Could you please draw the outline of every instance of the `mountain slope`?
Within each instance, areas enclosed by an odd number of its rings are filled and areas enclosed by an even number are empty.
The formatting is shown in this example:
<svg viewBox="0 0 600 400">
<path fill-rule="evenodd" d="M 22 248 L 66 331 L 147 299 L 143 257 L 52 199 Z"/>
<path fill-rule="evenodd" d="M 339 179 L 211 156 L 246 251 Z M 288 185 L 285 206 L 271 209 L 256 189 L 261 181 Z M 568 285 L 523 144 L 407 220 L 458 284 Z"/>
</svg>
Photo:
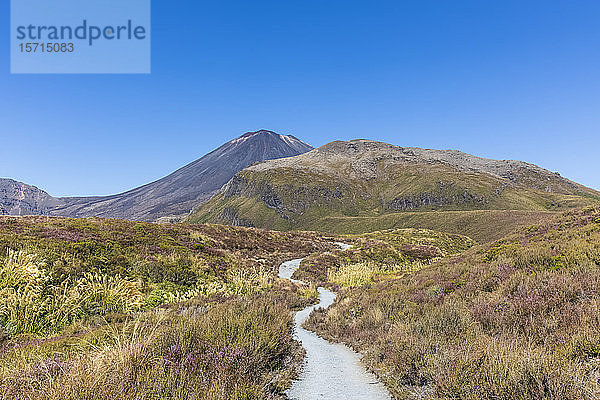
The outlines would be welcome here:
<svg viewBox="0 0 600 400">
<path fill-rule="evenodd" d="M 281 229 L 323 229 L 323 217 L 377 217 L 388 214 L 421 211 L 521 210 L 554 211 L 591 204 L 600 201 L 599 193 L 534 165 L 518 161 L 501 161 L 484 159 L 456 151 L 405 148 L 368 140 L 355 140 L 347 142 L 336 141 L 298 157 L 264 162 L 245 169 L 239 173 L 216 195 L 189 218 L 190 222 L 214 222 Z"/>
<path fill-rule="evenodd" d="M 193 207 L 207 200 L 240 170 L 258 161 L 294 156 L 312 150 L 311 146 L 290 135 L 286 136 L 269 131 L 263 130 L 255 132 L 249 132 L 225 144 L 201 158 L 159 180 L 121 194 L 103 197 L 65 198 L 61 199 L 62 204 L 51 211 L 51 215 L 74 217 L 86 217 L 95 216 L 136 220 L 154 221 L 161 217 L 180 216 L 188 214 Z"/>
<path fill-rule="evenodd" d="M 51 209 L 61 202 L 60 201 L 34 186 L 29 185 L 10 179 L 0 178 L 0 215 L 29 215 L 33 214 L 42 215 L 47 215 Z"/>
</svg>

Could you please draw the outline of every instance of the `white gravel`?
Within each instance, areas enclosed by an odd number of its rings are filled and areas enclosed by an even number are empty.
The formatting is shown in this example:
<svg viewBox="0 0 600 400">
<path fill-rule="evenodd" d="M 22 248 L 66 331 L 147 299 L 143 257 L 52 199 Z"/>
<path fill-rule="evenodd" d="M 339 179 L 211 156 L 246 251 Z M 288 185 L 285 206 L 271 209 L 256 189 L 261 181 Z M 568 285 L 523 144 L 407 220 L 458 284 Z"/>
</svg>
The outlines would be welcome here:
<svg viewBox="0 0 600 400">
<path fill-rule="evenodd" d="M 305 365 L 297 381 L 294 381 L 291 387 L 286 393 L 291 400 L 338 400 L 343 399 L 366 400 L 393 399 L 382 384 L 378 382 L 374 374 L 369 372 L 360 364 L 360 355 L 344 345 L 331 343 L 320 337 L 316 333 L 308 331 L 301 326 L 308 318 L 312 311 L 317 308 L 328 308 L 335 300 L 336 294 L 319 286 L 319 303 L 308 307 L 296 313 L 294 320 L 295 324 L 295 331 L 294 338 L 301 342 L 306 351 Z M 284 262 L 279 268 L 279 278 L 288 279 L 296 283 L 302 284 L 303 282 L 290 279 L 295 270 L 299 268 L 302 258 Z M 344 250 L 350 246 L 342 243 L 338 243 Z"/>
</svg>

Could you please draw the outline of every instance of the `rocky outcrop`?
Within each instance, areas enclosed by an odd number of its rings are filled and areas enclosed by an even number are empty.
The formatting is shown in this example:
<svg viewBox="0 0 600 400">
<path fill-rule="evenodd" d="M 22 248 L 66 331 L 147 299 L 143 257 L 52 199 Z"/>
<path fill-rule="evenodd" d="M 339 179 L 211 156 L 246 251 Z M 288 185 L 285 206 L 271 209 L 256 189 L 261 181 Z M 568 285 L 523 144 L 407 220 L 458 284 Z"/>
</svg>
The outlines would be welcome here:
<svg viewBox="0 0 600 400">
<path fill-rule="evenodd" d="M 256 198 L 268 208 L 273 210 L 282 218 L 286 220 L 290 219 L 293 215 L 300 214 L 309 209 L 311 205 L 329 204 L 335 200 L 340 200 L 344 197 L 342 187 L 331 188 L 326 186 L 317 185 L 313 185 L 309 187 L 295 185 L 291 182 L 280 187 L 275 188 L 271 183 L 266 180 L 260 179 L 256 180 L 247 178 L 241 174 L 237 174 L 221 190 L 224 200 L 241 196 L 248 198 Z M 222 221 L 229 219 L 233 209 L 229 209 L 226 215 L 222 215 Z"/>
<path fill-rule="evenodd" d="M 437 208 L 450 205 L 461 206 L 466 205 L 472 208 L 480 208 L 488 202 L 483 195 L 473 194 L 466 190 L 462 190 L 452 183 L 438 182 L 438 189 L 434 192 L 426 192 L 399 197 L 394 198 L 392 201 L 385 205 L 386 209 L 392 211 L 407 211 L 429 207 Z"/>
<path fill-rule="evenodd" d="M 254 226 L 250 220 L 244 219 L 239 218 L 238 214 L 236 210 L 230 207 L 226 207 L 220 214 L 220 222 L 227 225 L 246 227 L 252 227 Z"/>
<path fill-rule="evenodd" d="M 53 197 L 34 186 L 29 185 L 10 179 L 6 179 L 0 178 L 0 215 L 48 215 L 51 209 L 60 204 L 60 200 Z"/>
<path fill-rule="evenodd" d="M 473 204 L 471 205 L 483 204 L 485 201 L 483 197 L 471 194 L 467 192 L 461 193 L 463 194 L 447 196 L 440 193 L 423 193 L 399 198 L 395 198 L 387 205 L 386 209 L 392 211 L 406 211 L 419 209 L 425 207 L 441 207 L 449 205 L 454 205 Z"/>
</svg>

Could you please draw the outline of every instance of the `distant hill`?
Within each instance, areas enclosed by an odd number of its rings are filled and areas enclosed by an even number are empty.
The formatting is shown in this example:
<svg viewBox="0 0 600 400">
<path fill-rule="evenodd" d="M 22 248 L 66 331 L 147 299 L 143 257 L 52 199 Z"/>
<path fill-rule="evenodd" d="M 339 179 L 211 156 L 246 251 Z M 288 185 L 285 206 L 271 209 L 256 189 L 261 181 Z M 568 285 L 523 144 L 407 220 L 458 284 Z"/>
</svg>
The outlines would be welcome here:
<svg viewBox="0 0 600 400">
<path fill-rule="evenodd" d="M 347 142 L 335 141 L 298 157 L 264 162 L 242 170 L 217 194 L 187 219 L 191 222 L 211 222 L 279 229 L 328 229 L 325 219 L 344 218 L 344 223 L 336 222 L 336 226 L 350 225 L 355 233 L 363 225 L 364 231 L 402 226 L 374 226 L 374 222 L 386 215 L 421 212 L 427 219 L 428 211 L 521 210 L 541 212 L 561 210 L 598 203 L 600 199 L 600 193 L 532 164 L 519 161 L 489 160 L 453 150 L 435 150 L 400 147 L 375 141 L 355 140 Z M 477 224 L 485 223 L 485 218 L 477 217 Z M 419 226 L 419 222 L 412 219 L 411 226 Z M 434 223 L 424 227 L 439 229 Z"/>
<path fill-rule="evenodd" d="M 10 179 L 0 178 L 0 215 L 48 215 L 51 209 L 58 205 L 61 201 L 34 186 L 29 185 Z"/>
<path fill-rule="evenodd" d="M 53 198 L 41 190 L 38 196 L 41 202 L 37 207 L 33 201 L 18 202 L 18 198 L 25 197 L 17 190 L 10 190 L 0 193 L 0 204 L 8 204 L 5 214 L 13 215 L 36 214 L 49 214 L 55 216 L 78 217 L 89 217 L 94 216 L 134 220 L 153 221 L 163 218 L 177 218 L 185 216 L 196 206 L 206 201 L 239 171 L 255 162 L 299 155 L 313 148 L 291 135 L 280 135 L 271 131 L 261 130 L 254 132 L 249 132 L 225 144 L 195 161 L 159 180 L 123 193 L 111 196 L 91 197 Z M 29 197 L 34 198 L 34 192 L 30 190 Z M 29 186 L 21 184 L 24 188 Z"/>
</svg>

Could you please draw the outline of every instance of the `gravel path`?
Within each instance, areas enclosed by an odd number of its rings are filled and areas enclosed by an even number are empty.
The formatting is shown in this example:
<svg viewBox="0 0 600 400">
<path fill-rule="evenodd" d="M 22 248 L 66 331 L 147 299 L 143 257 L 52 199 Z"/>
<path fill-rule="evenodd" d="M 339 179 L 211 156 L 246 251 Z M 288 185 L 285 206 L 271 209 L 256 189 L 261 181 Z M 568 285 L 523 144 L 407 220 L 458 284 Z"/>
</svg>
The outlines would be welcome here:
<svg viewBox="0 0 600 400">
<path fill-rule="evenodd" d="M 364 400 L 388 400 L 392 399 L 383 385 L 378 382 L 374 374 L 367 372 L 360 362 L 360 355 L 344 345 L 331 343 L 312 332 L 305 329 L 301 326 L 308 318 L 311 312 L 317 308 L 328 308 L 335 300 L 336 294 L 319 286 L 319 304 L 310 306 L 296 313 L 295 318 L 295 331 L 294 338 L 301 342 L 306 351 L 305 365 L 299 379 L 295 381 L 287 392 L 288 397 L 293 400 L 338 400 L 343 399 Z M 300 284 L 304 283 L 290 278 L 299 267 L 302 259 L 295 259 L 283 263 L 279 270 L 279 277 Z M 345 250 L 348 245 L 338 244 Z"/>
</svg>

